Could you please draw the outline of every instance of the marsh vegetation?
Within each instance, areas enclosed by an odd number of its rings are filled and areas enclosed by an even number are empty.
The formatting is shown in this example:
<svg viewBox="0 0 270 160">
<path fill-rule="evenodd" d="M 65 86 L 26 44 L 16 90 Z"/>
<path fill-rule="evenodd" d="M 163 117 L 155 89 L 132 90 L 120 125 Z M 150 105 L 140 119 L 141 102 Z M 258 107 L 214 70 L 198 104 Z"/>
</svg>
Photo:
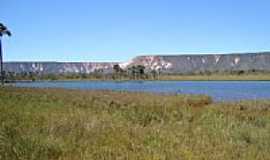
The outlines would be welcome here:
<svg viewBox="0 0 270 160">
<path fill-rule="evenodd" d="M 2 87 L 0 91 L 0 159 L 6 160 L 13 159 L 41 160 L 53 159 L 57 160 L 92 159 L 196 159 L 268 159 L 270 155 L 270 101 L 250 101 L 230 103 L 213 103 L 210 97 L 204 96 L 174 95 L 160 95 L 144 93 L 115 92 L 107 91 L 87 91 L 56 89 L 30 89 L 26 88 Z"/>
</svg>

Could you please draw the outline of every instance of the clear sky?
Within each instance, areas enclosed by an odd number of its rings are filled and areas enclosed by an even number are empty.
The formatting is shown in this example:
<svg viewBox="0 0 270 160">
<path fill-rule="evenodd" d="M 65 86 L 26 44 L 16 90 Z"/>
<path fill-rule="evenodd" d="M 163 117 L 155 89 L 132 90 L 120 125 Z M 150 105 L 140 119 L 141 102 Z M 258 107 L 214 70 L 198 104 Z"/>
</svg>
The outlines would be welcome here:
<svg viewBox="0 0 270 160">
<path fill-rule="evenodd" d="M 121 61 L 125 61 L 137 55 L 146 54 L 201 53 L 217 53 L 259 51 L 270 51 L 270 0 L 1 0 L 0 9 L 0 21 L 9 27 L 13 34 L 11 38 L 4 38 L 3 42 L 5 54 L 4 59 L 10 61 Z"/>
</svg>

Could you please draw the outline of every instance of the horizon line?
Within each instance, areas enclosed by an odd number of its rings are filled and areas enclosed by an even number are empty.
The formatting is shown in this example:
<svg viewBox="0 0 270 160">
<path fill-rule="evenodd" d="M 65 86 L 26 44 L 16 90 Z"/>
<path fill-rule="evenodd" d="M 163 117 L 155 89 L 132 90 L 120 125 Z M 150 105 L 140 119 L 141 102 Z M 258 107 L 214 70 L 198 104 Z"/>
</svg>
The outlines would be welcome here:
<svg viewBox="0 0 270 160">
<path fill-rule="evenodd" d="M 199 52 L 185 52 L 187 53 L 181 52 L 170 52 L 164 53 L 166 52 L 156 53 L 140 53 L 137 55 L 127 60 L 123 61 L 66 61 L 48 60 L 30 60 L 32 61 L 26 60 L 8 60 L 3 62 L 6 63 L 31 63 L 35 62 L 48 63 L 123 63 L 127 61 L 129 61 L 137 57 L 152 56 L 199 56 L 218 55 L 233 55 L 252 54 L 270 54 L 270 51 L 257 51 L 255 52 L 249 51 L 245 52 L 225 52 L 227 53 L 215 52 L 211 53 L 203 52 L 197 53 Z"/>
</svg>

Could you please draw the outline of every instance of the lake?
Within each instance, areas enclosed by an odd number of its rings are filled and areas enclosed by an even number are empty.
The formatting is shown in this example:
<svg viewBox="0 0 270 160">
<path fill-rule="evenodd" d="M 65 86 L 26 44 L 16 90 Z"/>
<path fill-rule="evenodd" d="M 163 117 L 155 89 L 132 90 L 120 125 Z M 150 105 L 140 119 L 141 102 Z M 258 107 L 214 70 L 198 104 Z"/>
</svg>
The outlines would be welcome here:
<svg viewBox="0 0 270 160">
<path fill-rule="evenodd" d="M 62 88 L 71 89 L 94 90 L 112 90 L 133 91 L 146 92 L 161 93 L 184 94 L 203 94 L 208 95 L 212 97 L 214 101 L 232 101 L 245 100 L 266 99 L 270 99 L 270 81 L 125 81 L 121 82 L 111 81 L 41 81 L 39 82 L 20 82 L 15 84 L 16 86 L 21 87 L 27 87 L 50 88 Z"/>
</svg>

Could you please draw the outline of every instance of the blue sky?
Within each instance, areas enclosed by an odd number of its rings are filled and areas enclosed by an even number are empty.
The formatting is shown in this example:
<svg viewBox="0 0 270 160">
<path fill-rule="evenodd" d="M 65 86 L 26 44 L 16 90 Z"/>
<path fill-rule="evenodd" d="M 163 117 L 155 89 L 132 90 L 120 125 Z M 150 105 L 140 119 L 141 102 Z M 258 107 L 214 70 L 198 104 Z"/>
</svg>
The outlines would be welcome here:
<svg viewBox="0 0 270 160">
<path fill-rule="evenodd" d="M 155 0 L 1 0 L 0 11 L 0 21 L 7 25 L 13 33 L 12 37 L 3 39 L 4 50 L 5 52 L 4 58 L 8 61 L 125 61 L 137 55 L 146 54 L 209 53 L 244 52 L 255 51 L 270 51 L 270 15 L 270 0 Z"/>
</svg>

